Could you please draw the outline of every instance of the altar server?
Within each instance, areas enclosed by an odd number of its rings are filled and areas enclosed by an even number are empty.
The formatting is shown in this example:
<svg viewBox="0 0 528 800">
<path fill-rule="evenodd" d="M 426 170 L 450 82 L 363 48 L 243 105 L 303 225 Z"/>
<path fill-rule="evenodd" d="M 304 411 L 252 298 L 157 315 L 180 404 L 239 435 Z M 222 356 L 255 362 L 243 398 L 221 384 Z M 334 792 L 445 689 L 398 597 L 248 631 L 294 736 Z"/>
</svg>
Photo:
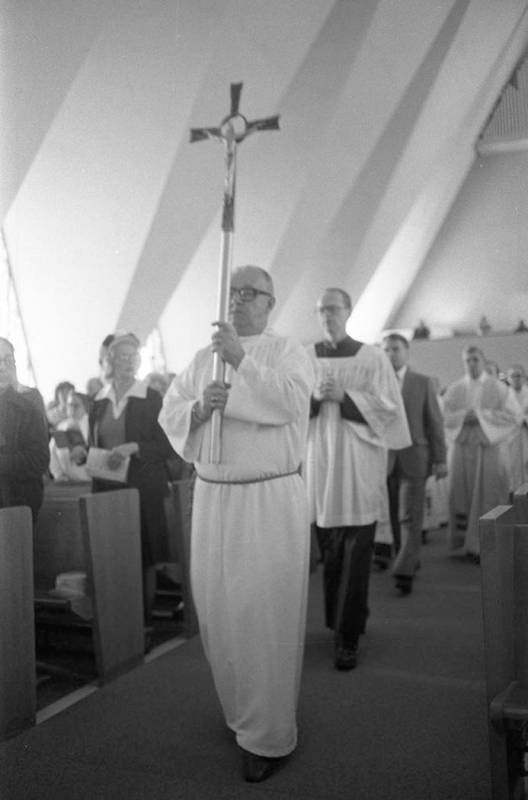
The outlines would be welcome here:
<svg viewBox="0 0 528 800">
<path fill-rule="evenodd" d="M 312 518 L 316 525 L 323 558 L 326 623 L 335 633 L 334 665 L 339 670 L 352 670 L 357 664 L 359 635 L 364 632 L 368 613 L 368 586 L 376 525 L 386 506 L 387 452 L 411 445 L 411 439 L 400 389 L 390 361 L 380 348 L 354 340 L 345 332 L 352 305 L 348 293 L 338 288 L 328 288 L 318 300 L 317 309 L 324 338 L 309 349 L 317 377 L 312 398 L 307 460 L 307 476 Z"/>
<path fill-rule="evenodd" d="M 267 271 L 248 265 L 234 271 L 231 283 L 230 322 L 217 322 L 211 345 L 199 351 L 184 372 L 175 378 L 164 399 L 160 422 L 176 451 L 187 461 L 194 461 L 197 473 L 192 520 L 191 577 L 201 636 L 228 727 L 233 730 L 242 753 L 245 780 L 255 782 L 268 778 L 280 758 L 292 753 L 297 743 L 296 709 L 304 641 L 309 559 L 309 525 L 307 496 L 299 468 L 304 454 L 313 371 L 304 347 L 275 334 L 268 326 L 268 317 L 275 303 L 273 284 Z M 208 463 L 212 410 L 223 410 L 222 453 L 221 464 Z M 218 352 L 227 364 L 226 383 L 211 381 L 213 352 Z"/>
<path fill-rule="evenodd" d="M 466 375 L 446 388 L 443 405 L 446 437 L 450 445 L 450 463 L 448 468 L 450 489 L 450 518 L 448 540 L 450 551 L 462 548 L 469 557 L 478 562 L 480 554 L 478 523 L 479 517 L 499 504 L 508 504 L 510 479 L 507 442 L 520 423 L 522 415 L 518 405 L 505 384 L 486 372 L 483 352 L 478 346 L 469 346 L 463 350 L 463 359 Z"/>
</svg>

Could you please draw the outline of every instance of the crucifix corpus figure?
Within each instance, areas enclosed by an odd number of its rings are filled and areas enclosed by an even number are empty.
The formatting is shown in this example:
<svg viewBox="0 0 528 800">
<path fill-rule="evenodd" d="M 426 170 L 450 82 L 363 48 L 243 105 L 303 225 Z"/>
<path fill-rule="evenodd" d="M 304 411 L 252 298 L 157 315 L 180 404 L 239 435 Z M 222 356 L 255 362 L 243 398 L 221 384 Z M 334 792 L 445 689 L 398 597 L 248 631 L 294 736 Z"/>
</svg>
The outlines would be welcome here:
<svg viewBox="0 0 528 800">
<path fill-rule="evenodd" d="M 192 128 L 190 134 L 190 143 L 211 139 L 222 142 L 225 149 L 225 173 L 220 255 L 218 282 L 216 322 L 222 323 L 228 319 L 230 286 L 230 278 L 232 259 L 234 231 L 235 189 L 236 169 L 236 148 L 245 138 L 255 132 L 269 130 L 279 130 L 279 115 L 250 121 L 239 112 L 242 83 L 233 83 L 230 88 L 231 98 L 230 113 L 223 119 L 218 127 Z M 221 463 L 221 443 L 222 409 L 216 407 L 211 415 L 210 463 Z M 225 378 L 225 362 L 215 351 L 213 363 L 213 381 L 223 383 Z"/>
</svg>

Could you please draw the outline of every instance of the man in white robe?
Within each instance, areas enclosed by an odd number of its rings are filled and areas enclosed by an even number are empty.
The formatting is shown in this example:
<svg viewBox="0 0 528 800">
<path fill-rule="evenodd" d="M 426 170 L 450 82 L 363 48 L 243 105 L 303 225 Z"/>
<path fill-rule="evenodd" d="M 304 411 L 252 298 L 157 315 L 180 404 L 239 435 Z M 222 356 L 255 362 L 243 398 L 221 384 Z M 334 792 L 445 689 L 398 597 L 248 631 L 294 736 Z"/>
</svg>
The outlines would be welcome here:
<svg viewBox="0 0 528 800">
<path fill-rule="evenodd" d="M 258 267 L 246 266 L 234 271 L 231 284 L 230 323 L 217 323 L 211 346 L 199 351 L 189 366 L 174 380 L 165 397 L 160 422 L 176 451 L 186 460 L 195 462 L 197 475 L 192 519 L 191 580 L 203 644 L 228 726 L 233 730 L 242 753 L 245 780 L 260 781 L 269 776 L 278 758 L 293 752 L 297 742 L 296 710 L 304 642 L 309 564 L 310 532 L 307 495 L 299 467 L 304 456 L 313 373 L 305 348 L 273 333 L 266 325 L 274 302 L 272 278 Z M 217 407 L 223 410 L 222 455 L 220 464 L 208 463 L 211 412 Z M 213 350 L 228 364 L 225 384 L 211 382 Z"/>
<path fill-rule="evenodd" d="M 359 635 L 364 632 L 368 611 L 368 588 L 376 524 L 386 507 L 387 450 L 409 446 L 411 442 L 402 396 L 392 367 L 385 353 L 379 348 L 353 340 L 346 332 L 346 324 L 351 312 L 351 299 L 342 289 L 328 288 L 316 304 L 325 339 L 309 348 L 316 373 L 316 381 L 312 399 L 307 456 L 307 479 L 313 521 L 316 525 L 324 566 L 323 570 L 326 623 L 335 633 L 334 666 L 340 670 L 353 669 L 357 664 Z"/>
<path fill-rule="evenodd" d="M 443 406 L 446 438 L 450 444 L 449 485 L 450 519 L 448 533 L 448 542 L 451 552 L 462 548 L 469 557 L 478 562 L 480 557 L 478 522 L 480 517 L 498 505 L 507 504 L 509 499 L 509 461 L 505 444 L 519 424 L 520 412 L 506 385 L 486 372 L 484 355 L 478 346 L 469 346 L 462 352 L 466 375 L 448 387 L 444 396 Z"/>
<path fill-rule="evenodd" d="M 516 364 L 511 366 L 507 372 L 507 377 L 510 388 L 510 393 L 517 403 L 522 415 L 519 425 L 514 432 L 508 443 L 511 473 L 510 489 L 513 493 L 523 484 L 528 482 L 528 388 L 524 366 Z"/>
</svg>

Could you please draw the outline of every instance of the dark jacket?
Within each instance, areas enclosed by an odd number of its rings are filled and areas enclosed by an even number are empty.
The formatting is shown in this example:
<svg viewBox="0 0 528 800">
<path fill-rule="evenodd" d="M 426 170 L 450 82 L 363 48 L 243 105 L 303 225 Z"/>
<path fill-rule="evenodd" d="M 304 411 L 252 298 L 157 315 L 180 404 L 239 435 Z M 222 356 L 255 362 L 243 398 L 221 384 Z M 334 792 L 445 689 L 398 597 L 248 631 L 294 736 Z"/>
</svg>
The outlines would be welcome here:
<svg viewBox="0 0 528 800">
<path fill-rule="evenodd" d="M 49 450 L 47 430 L 44 419 L 32 402 L 9 386 L 0 396 L 0 507 L 24 505 L 30 507 L 35 521 L 43 499 L 43 476 L 49 466 Z"/>
<path fill-rule="evenodd" d="M 125 409 L 125 442 L 137 442 L 140 451 L 130 459 L 127 486 L 138 489 L 140 497 L 142 543 L 144 562 L 149 563 L 167 560 L 167 538 L 164 499 L 168 492 L 168 476 L 167 460 L 174 457 L 174 451 L 158 422 L 158 416 L 161 409 L 162 399 L 160 393 L 148 388 L 146 398 L 130 396 Z M 96 447 L 101 446 L 98 437 L 98 423 L 102 418 L 110 401 L 107 397 L 94 401 L 89 415 L 90 443 Z M 93 490 L 98 491 L 110 488 L 108 484 L 98 481 L 93 481 Z"/>
</svg>

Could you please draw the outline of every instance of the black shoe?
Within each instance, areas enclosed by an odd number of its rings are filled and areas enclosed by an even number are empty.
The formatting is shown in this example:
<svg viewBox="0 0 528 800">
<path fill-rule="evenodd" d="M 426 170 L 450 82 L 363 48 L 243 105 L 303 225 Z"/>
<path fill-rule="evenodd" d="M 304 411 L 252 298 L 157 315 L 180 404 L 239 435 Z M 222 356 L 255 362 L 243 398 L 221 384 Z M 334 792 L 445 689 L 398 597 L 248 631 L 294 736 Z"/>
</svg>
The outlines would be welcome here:
<svg viewBox="0 0 528 800">
<path fill-rule="evenodd" d="M 276 758 L 267 758 L 250 752 L 242 748 L 239 748 L 242 754 L 243 776 L 247 782 L 261 782 L 267 779 L 273 772 L 279 760 Z"/>
<path fill-rule="evenodd" d="M 382 558 L 384 557 L 375 556 L 372 561 L 372 567 L 376 570 L 381 572 L 386 571 L 389 565 L 389 560 Z"/>
<path fill-rule="evenodd" d="M 357 665 L 359 651 L 357 645 L 351 647 L 341 646 L 337 647 L 334 660 L 334 665 L 337 670 L 342 671 L 348 671 L 354 669 Z"/>
<path fill-rule="evenodd" d="M 396 588 L 402 596 L 409 595 L 412 591 L 412 578 L 408 576 L 395 576 L 395 584 Z"/>
</svg>

